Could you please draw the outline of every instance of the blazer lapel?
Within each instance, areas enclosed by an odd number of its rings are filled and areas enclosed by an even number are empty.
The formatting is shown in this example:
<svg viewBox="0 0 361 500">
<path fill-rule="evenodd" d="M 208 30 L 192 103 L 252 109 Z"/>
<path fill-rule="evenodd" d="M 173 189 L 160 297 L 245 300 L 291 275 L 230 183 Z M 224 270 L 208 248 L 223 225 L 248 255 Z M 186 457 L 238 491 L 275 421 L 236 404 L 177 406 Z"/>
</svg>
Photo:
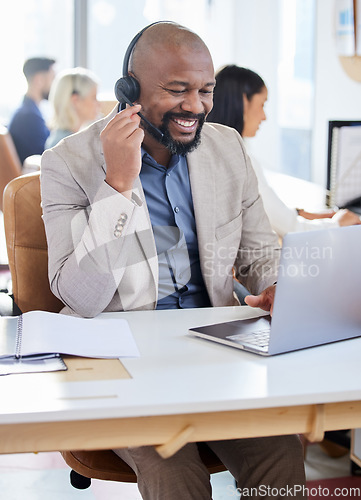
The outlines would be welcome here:
<svg viewBox="0 0 361 500">
<path fill-rule="evenodd" d="M 215 232 L 216 188 L 216 183 L 213 166 L 214 160 L 211 153 L 207 147 L 200 145 L 196 150 L 188 155 L 187 158 L 191 187 L 195 217 L 200 261 L 203 278 L 212 304 L 213 302 L 213 297 L 215 273 L 213 268 L 214 256 L 214 250 L 212 248 Z M 207 261 L 213 263 L 207 265 Z"/>
</svg>

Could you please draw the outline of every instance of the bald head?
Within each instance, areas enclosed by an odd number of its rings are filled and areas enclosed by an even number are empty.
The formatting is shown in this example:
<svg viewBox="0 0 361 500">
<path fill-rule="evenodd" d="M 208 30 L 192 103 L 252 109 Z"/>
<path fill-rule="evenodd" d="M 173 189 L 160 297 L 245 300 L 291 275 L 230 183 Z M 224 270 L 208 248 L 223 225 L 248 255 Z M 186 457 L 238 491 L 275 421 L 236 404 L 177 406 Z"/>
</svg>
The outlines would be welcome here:
<svg viewBox="0 0 361 500">
<path fill-rule="evenodd" d="M 142 70 L 145 66 L 149 66 L 153 63 L 155 58 L 161 57 L 161 54 L 166 52 L 176 54 L 183 51 L 192 52 L 197 52 L 202 51 L 206 53 L 210 56 L 207 46 L 199 36 L 189 29 L 176 23 L 168 22 L 162 22 L 153 25 L 146 29 L 138 41 L 131 56 L 129 64 L 129 71 L 137 75 L 141 74 Z"/>
</svg>

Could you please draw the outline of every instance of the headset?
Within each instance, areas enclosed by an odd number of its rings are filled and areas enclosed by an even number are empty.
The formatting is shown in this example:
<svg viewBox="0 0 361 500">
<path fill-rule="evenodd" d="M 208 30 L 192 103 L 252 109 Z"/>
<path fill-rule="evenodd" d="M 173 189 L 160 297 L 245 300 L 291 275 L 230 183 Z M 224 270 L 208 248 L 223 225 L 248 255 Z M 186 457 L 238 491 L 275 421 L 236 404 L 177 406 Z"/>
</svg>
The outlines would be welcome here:
<svg viewBox="0 0 361 500">
<path fill-rule="evenodd" d="M 140 86 L 138 81 L 132 76 L 128 75 L 129 60 L 136 44 L 144 32 L 149 28 L 154 25 L 165 22 L 166 21 L 158 21 L 153 23 L 152 23 L 145 27 L 138 33 L 135 36 L 131 41 L 125 53 L 123 65 L 123 77 L 116 82 L 114 90 L 117 99 L 122 105 L 126 103 L 131 106 L 134 106 L 134 102 L 140 97 Z M 163 139 L 164 135 L 157 127 L 150 122 L 139 112 L 138 114 L 141 118 L 153 131 L 160 141 Z"/>
</svg>

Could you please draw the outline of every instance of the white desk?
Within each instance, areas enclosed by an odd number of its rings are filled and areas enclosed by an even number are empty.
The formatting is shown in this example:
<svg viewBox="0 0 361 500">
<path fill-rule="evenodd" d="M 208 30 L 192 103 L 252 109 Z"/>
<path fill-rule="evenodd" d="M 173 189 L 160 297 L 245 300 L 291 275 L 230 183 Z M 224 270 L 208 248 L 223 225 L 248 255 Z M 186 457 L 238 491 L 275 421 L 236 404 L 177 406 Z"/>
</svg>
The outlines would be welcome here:
<svg viewBox="0 0 361 500">
<path fill-rule="evenodd" d="M 264 173 L 269 184 L 286 205 L 290 207 L 301 207 L 308 211 L 323 211 L 326 207 L 326 189 L 320 185 L 302 179 L 278 172 L 267 170 L 265 170 Z"/>
<path fill-rule="evenodd" d="M 326 430 L 361 427 L 361 379 L 360 374 L 361 338 L 277 356 L 268 359 L 187 335 L 188 327 L 255 315 L 255 309 L 240 307 L 119 313 L 107 313 L 106 317 L 123 317 L 128 320 L 141 352 L 141 358 L 122 360 L 132 378 L 73 382 L 60 382 L 55 373 L 0 376 L 0 453 L 78 449 L 96 449 L 172 442 L 173 438 L 185 430 L 184 440 L 189 441 L 255 436 L 314 432 L 316 437 Z"/>
</svg>

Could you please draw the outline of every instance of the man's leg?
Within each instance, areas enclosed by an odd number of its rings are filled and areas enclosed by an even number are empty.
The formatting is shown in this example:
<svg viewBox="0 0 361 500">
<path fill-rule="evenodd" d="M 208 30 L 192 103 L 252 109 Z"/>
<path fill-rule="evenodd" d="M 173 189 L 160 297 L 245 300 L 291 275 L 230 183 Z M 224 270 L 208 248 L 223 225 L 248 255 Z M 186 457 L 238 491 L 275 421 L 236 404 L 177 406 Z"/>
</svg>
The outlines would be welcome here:
<svg viewBox="0 0 361 500">
<path fill-rule="evenodd" d="M 138 486 L 143 500 L 211 500 L 211 493 L 210 476 L 207 469 L 204 465 L 199 456 L 197 445 L 192 443 L 185 446 L 170 458 L 166 459 L 161 458 L 152 446 L 118 449 L 113 451 L 127 463 L 137 474 Z"/>
<path fill-rule="evenodd" d="M 270 498 L 274 499 L 297 498 L 308 498 L 304 491 L 305 479 L 302 443 L 297 435 L 260 438 L 207 442 L 208 446 L 213 450 L 235 478 L 239 488 L 244 491 L 246 488 L 250 492 L 249 497 L 254 498 Z M 246 494 L 241 497 L 246 499 Z M 259 495 L 255 494 L 258 489 Z"/>
</svg>

